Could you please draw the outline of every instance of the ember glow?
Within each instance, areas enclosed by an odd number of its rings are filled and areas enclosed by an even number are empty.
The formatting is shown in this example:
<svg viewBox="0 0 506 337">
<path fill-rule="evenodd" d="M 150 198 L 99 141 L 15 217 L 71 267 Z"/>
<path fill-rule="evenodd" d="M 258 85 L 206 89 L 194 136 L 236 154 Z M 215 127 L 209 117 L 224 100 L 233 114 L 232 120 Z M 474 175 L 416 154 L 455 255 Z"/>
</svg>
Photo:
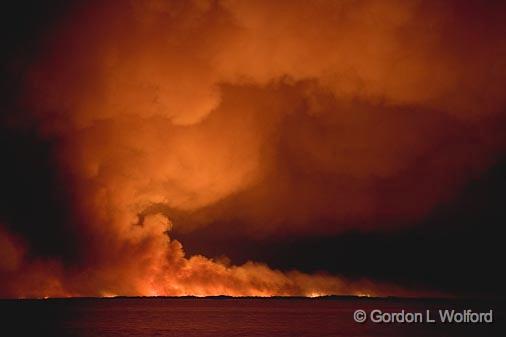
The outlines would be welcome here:
<svg viewBox="0 0 506 337">
<path fill-rule="evenodd" d="M 9 218 L 0 218 L 0 295 L 6 297 L 153 295 L 314 296 L 334 294 L 403 295 L 436 294 L 439 289 L 412 289 L 407 285 L 364 277 L 347 278 L 324 270 L 313 272 L 273 268 L 261 261 L 236 264 L 224 255 L 219 257 L 186 254 L 175 232 L 188 235 L 220 225 L 216 235 L 249 237 L 262 242 L 272 237 L 297 237 L 336 235 L 347 232 L 395 231 L 424 220 L 433 210 L 455 198 L 470 181 L 477 179 L 505 153 L 504 129 L 506 59 L 505 24 L 491 7 L 486 20 L 472 15 L 476 9 L 440 1 L 176 1 L 152 0 L 75 4 L 40 37 L 35 59 L 25 67 L 18 105 L 20 113 L 8 117 L 10 131 L 33 129 L 39 141 L 49 143 L 56 184 L 65 196 L 61 203 L 65 216 L 60 227 L 43 218 L 29 226 L 48 229 L 49 243 L 29 230 L 21 230 Z"/>
</svg>

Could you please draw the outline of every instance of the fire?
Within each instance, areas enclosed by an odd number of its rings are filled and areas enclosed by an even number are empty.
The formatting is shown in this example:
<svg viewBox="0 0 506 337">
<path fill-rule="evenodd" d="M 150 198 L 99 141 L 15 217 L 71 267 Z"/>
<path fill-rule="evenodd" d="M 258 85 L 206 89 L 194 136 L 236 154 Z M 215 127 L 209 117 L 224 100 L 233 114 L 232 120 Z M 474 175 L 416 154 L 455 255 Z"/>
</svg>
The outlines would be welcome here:
<svg viewBox="0 0 506 337">
<path fill-rule="evenodd" d="M 230 223 L 228 230 L 264 237 L 289 234 L 299 237 L 340 233 L 351 228 L 360 230 L 385 229 L 416 221 L 453 195 L 463 184 L 489 165 L 501 144 L 494 125 L 506 102 L 502 90 L 493 90 L 484 82 L 504 76 L 506 72 L 487 58 L 494 53 L 485 45 L 472 48 L 461 44 L 447 25 L 446 14 L 425 16 L 415 1 L 349 3 L 330 1 L 307 2 L 231 1 L 135 1 L 98 4 L 88 10 L 73 12 L 50 33 L 37 60 L 27 72 L 24 102 L 41 137 L 52 140 L 62 180 L 70 186 L 73 223 L 68 227 L 82 243 L 74 257 L 32 258 L 29 243 L 0 231 L 3 254 L 0 267 L 6 285 L 3 296 L 225 295 L 240 296 L 298 295 L 311 297 L 338 294 L 410 294 L 404 289 L 361 281 L 350 281 L 334 275 L 277 270 L 257 261 L 234 265 L 200 255 L 188 256 L 170 230 L 178 226 L 189 232 L 218 223 Z M 419 26 L 429 16 L 431 30 Z M 381 20 L 369 20 L 370 13 L 375 13 Z"/>
</svg>

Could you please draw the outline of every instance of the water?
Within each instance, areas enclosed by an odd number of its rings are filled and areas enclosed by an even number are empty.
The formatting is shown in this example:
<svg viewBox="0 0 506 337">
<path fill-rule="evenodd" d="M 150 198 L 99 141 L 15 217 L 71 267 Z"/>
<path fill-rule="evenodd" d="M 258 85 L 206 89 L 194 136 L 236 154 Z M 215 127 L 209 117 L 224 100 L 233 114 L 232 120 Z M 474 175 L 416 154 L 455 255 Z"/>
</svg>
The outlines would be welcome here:
<svg viewBox="0 0 506 337">
<path fill-rule="evenodd" d="M 209 336 L 226 337 L 232 336 L 263 337 L 289 336 L 298 337 L 316 336 L 320 337 L 331 336 L 361 337 L 388 336 L 425 337 L 460 336 L 506 336 L 504 327 L 505 317 L 504 305 L 499 302 L 467 302 L 395 300 L 339 299 L 328 300 L 318 299 L 230 299 L 118 298 L 116 299 L 89 299 L 0 301 L 2 322 L 3 336 L 34 336 L 119 337 L 144 336 L 205 337 Z M 494 310 L 494 323 L 468 324 L 431 324 L 427 323 L 409 324 L 381 324 L 368 322 L 361 324 L 353 320 L 354 310 L 362 309 L 367 312 L 377 309 L 387 312 L 406 311 L 423 312 L 427 309 L 435 311 L 448 308 L 467 309 L 478 311 Z"/>
</svg>

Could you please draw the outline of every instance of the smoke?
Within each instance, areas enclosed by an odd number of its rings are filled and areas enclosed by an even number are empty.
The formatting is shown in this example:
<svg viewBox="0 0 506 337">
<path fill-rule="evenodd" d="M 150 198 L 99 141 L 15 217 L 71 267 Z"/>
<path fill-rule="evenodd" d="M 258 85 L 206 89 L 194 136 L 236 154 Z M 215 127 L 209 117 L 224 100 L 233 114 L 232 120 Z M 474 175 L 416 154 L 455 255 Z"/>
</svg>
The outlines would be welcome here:
<svg viewBox="0 0 506 337">
<path fill-rule="evenodd" d="M 407 1 L 313 1 L 169 1 L 155 0 L 100 4 L 78 7 L 47 36 L 37 61 L 28 72 L 23 104 L 31 111 L 41 137 L 54 140 L 60 172 L 72 191 L 73 229 L 80 238 L 77 257 L 69 267 L 57 257 L 46 260 L 28 255 L 30 238 L 19 244 L 10 233 L 1 232 L 2 256 L 0 267 L 7 285 L 3 293 L 8 296 L 107 295 L 302 295 L 351 293 L 398 294 L 400 289 L 361 282 L 349 283 L 339 277 L 278 271 L 253 261 L 240 266 L 200 256 L 185 256 L 181 243 L 169 237 L 172 226 L 188 232 L 219 222 L 231 222 L 230 231 L 243 231 L 252 236 L 328 234 L 352 230 L 386 229 L 413 223 L 456 194 L 465 183 L 493 164 L 504 147 L 504 136 L 498 125 L 503 122 L 506 97 L 502 90 L 506 73 L 504 24 L 498 9 L 471 4 Z"/>
</svg>

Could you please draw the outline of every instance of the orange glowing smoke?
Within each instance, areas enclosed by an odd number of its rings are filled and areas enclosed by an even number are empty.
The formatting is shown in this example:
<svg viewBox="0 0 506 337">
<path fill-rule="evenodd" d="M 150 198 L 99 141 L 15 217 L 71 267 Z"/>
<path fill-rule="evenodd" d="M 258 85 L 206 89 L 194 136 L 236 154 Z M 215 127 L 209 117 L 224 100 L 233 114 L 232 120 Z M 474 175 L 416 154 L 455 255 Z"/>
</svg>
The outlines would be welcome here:
<svg viewBox="0 0 506 337">
<path fill-rule="evenodd" d="M 29 73 L 25 98 L 44 137 L 57 139 L 61 170 L 68 176 L 76 195 L 75 210 L 80 220 L 75 225 L 84 242 L 80 264 L 69 268 L 55 261 L 23 260 L 24 248 L 6 233 L 0 236 L 8 256 L 0 266 L 10 274 L 4 293 L 12 296 L 109 295 L 315 295 L 352 293 L 399 294 L 401 290 L 345 280 L 329 275 L 309 275 L 295 271 L 285 273 L 251 261 L 240 267 L 198 256 L 185 256 L 181 243 L 163 234 L 173 226 L 183 226 L 188 232 L 221 219 L 241 221 L 241 228 L 231 227 L 229 231 L 244 231 L 261 237 L 276 234 L 337 233 L 350 228 L 385 228 L 420 219 L 441 202 L 449 199 L 464 183 L 492 164 L 505 141 L 497 127 L 506 104 L 504 89 L 506 50 L 504 39 L 484 25 L 466 27 L 470 14 L 439 2 L 391 1 L 176 1 L 153 0 L 101 4 L 75 10 L 48 38 L 38 62 Z M 167 212 L 148 211 L 153 204 L 163 205 Z M 185 215 L 179 223 L 170 217 L 169 212 Z M 332 219 L 320 223 L 311 219 Z M 147 214 L 140 224 L 139 214 Z"/>
</svg>

